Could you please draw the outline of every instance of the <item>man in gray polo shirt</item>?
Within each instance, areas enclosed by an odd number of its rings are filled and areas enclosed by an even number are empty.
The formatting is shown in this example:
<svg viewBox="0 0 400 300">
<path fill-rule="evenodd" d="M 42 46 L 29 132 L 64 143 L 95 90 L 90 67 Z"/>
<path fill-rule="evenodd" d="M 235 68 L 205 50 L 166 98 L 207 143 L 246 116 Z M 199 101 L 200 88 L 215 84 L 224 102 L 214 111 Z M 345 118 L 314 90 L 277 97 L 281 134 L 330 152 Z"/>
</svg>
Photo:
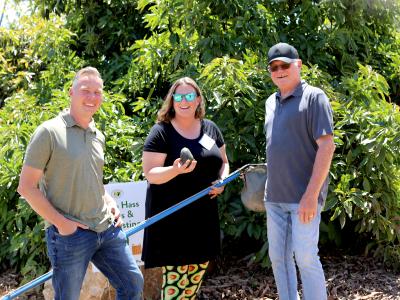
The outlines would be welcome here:
<svg viewBox="0 0 400 300">
<path fill-rule="evenodd" d="M 323 300 L 327 298 L 324 273 L 318 254 L 319 227 L 321 210 L 327 194 L 328 174 L 335 147 L 333 140 L 333 122 L 331 106 L 327 97 L 321 89 L 309 85 L 301 79 L 300 73 L 302 64 L 297 51 L 293 46 L 285 43 L 279 43 L 270 48 L 268 55 L 269 69 L 272 80 L 280 90 L 267 98 L 265 119 L 266 147 L 268 175 L 265 199 L 267 215 L 267 228 L 269 247 L 269 253 L 280 300 L 292 300 L 299 299 L 297 289 L 296 262 L 300 272 L 303 290 L 304 300 Z"/>
<path fill-rule="evenodd" d="M 52 281 L 56 300 L 79 300 L 80 291 L 89 261 L 91 261 L 106 275 L 117 292 L 117 299 L 140 300 L 143 287 L 143 277 L 126 242 L 126 236 L 121 227 L 122 221 L 115 200 L 104 190 L 103 179 L 104 151 L 105 141 L 104 135 L 96 128 L 92 117 L 100 107 L 102 102 L 103 82 L 99 73 L 95 68 L 87 67 L 77 72 L 70 90 L 70 108 L 63 111 L 56 117 L 41 124 L 35 131 L 27 148 L 23 167 L 21 173 L 18 191 L 38 214 L 45 219 L 46 227 L 46 238 L 48 253 L 53 269 Z"/>
</svg>

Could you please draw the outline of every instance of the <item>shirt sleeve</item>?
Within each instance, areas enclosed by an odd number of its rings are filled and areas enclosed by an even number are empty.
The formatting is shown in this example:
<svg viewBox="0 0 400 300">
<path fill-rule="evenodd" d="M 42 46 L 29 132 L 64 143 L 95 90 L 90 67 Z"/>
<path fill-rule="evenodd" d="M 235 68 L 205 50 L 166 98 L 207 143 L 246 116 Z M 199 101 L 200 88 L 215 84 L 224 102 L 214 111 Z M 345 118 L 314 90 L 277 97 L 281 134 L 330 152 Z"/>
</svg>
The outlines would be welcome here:
<svg viewBox="0 0 400 300">
<path fill-rule="evenodd" d="M 165 127 L 160 124 L 156 124 L 151 128 L 150 132 L 145 141 L 143 151 L 147 152 L 151 152 L 166 153 L 168 152 L 167 134 L 165 128 Z"/>
<path fill-rule="evenodd" d="M 204 120 L 205 128 L 205 133 L 207 133 L 210 137 L 214 139 L 216 144 L 218 147 L 219 148 L 223 146 L 225 144 L 223 136 L 219 128 L 213 121 L 209 120 Z"/>
<path fill-rule="evenodd" d="M 27 147 L 24 160 L 24 164 L 37 169 L 45 170 L 48 162 L 51 156 L 52 149 L 51 136 L 49 131 L 43 126 L 39 126 L 35 131 L 32 136 L 30 141 Z"/>
<path fill-rule="evenodd" d="M 331 106 L 328 98 L 324 92 L 320 90 L 320 92 L 316 93 L 314 101 L 311 103 L 310 116 L 310 121 L 312 136 L 315 141 L 322 136 L 327 135 L 333 135 L 333 114 Z"/>
<path fill-rule="evenodd" d="M 216 125 L 215 125 L 216 141 L 216 143 L 219 148 L 223 146 L 225 144 L 223 136 L 218 126 Z"/>
</svg>

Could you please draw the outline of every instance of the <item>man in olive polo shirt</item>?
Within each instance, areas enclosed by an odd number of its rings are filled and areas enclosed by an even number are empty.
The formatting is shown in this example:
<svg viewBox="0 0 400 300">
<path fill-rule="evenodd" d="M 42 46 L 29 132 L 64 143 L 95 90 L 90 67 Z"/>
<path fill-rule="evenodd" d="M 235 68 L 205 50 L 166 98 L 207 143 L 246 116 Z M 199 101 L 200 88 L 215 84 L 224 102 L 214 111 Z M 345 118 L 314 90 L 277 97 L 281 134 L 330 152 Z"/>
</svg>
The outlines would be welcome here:
<svg viewBox="0 0 400 300">
<path fill-rule="evenodd" d="M 321 216 L 321 210 L 327 194 L 328 174 L 335 147 L 333 140 L 333 125 L 332 110 L 327 96 L 321 89 L 311 86 L 301 79 L 300 73 L 302 62 L 296 49 L 287 43 L 279 43 L 270 48 L 268 55 L 269 69 L 273 83 L 280 89 L 266 100 L 265 124 L 268 177 L 266 187 L 267 232 L 269 245 L 269 253 L 280 300 L 298 300 L 297 286 L 296 261 L 302 281 L 303 298 L 307 300 L 322 300 L 327 299 L 325 279 L 318 252 L 319 227 Z"/>
<path fill-rule="evenodd" d="M 87 67 L 77 72 L 70 90 L 70 108 L 63 111 L 56 117 L 41 124 L 35 131 L 27 148 L 19 184 L 18 191 L 38 214 L 45 219 L 46 227 L 46 238 L 48 253 L 53 269 L 52 281 L 56 300 L 72 300 L 79 299 L 80 291 L 88 264 L 91 260 L 108 278 L 117 292 L 117 299 L 140 300 L 143 287 L 143 277 L 126 242 L 126 236 L 121 227 L 122 221 L 115 200 L 104 190 L 103 179 L 104 152 L 105 140 L 104 135 L 96 128 L 92 117 L 101 106 L 103 82 L 99 73 L 95 68 Z"/>
</svg>

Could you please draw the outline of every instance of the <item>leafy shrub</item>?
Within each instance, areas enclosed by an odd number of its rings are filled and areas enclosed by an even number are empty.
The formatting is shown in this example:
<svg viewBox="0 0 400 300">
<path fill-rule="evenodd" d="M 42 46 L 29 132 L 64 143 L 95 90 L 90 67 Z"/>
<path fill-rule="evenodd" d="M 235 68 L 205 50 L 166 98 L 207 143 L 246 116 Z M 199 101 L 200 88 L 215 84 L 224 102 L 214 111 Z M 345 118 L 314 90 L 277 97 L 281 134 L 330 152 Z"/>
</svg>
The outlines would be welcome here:
<svg viewBox="0 0 400 300">
<path fill-rule="evenodd" d="M 5 63 L 0 65 L 0 166 L 0 203 L 1 208 L 0 235 L 1 241 L 0 252 L 1 268 L 12 267 L 20 269 L 26 280 L 38 273 L 42 273 L 48 265 L 45 257 L 44 240 L 42 233 L 43 223 L 24 200 L 20 198 L 16 191 L 26 146 L 35 128 L 43 121 L 55 116 L 61 108 L 68 104 L 64 84 L 74 76 L 71 70 L 78 68 L 80 61 L 69 48 L 73 34 L 63 27 L 63 20 L 55 17 L 48 21 L 33 16 L 32 18 L 24 18 L 18 26 L 10 30 L 0 28 L 0 59 Z"/>
<path fill-rule="evenodd" d="M 45 255 L 43 228 L 43 223 L 25 200 L 21 199 L 16 192 L 26 147 L 31 135 L 39 123 L 56 115 L 60 107 L 66 104 L 65 98 L 56 98 L 54 102 L 38 106 L 37 100 L 34 96 L 22 93 L 7 99 L 4 106 L 0 111 L 0 162 L 2 167 L 0 171 L 0 198 L 1 208 L 0 237 L 2 241 L 0 248 L 0 257 L 2 262 L 7 262 L 3 267 L 13 267 L 21 269 L 21 273 L 28 279 L 36 274 L 43 273 L 48 264 Z"/>
<path fill-rule="evenodd" d="M 360 233 L 368 232 L 371 239 L 367 244 L 366 253 L 374 248 L 374 254 L 383 255 L 384 260 L 396 267 L 400 267 L 399 261 L 400 253 L 400 229 L 399 225 L 400 203 L 400 192 L 399 188 L 400 174 L 399 166 L 400 162 L 400 115 L 399 108 L 395 105 L 386 101 L 389 96 L 389 87 L 385 79 L 370 67 L 359 65 L 359 71 L 351 77 L 347 77 L 343 79 L 341 88 L 340 103 L 336 108 L 335 114 L 337 119 L 335 132 L 336 142 L 338 146 L 332 168 L 332 176 L 334 180 L 333 189 L 329 196 L 326 206 L 326 210 L 332 210 L 331 220 L 338 218 L 343 229 L 348 218 L 356 222 L 355 230 Z"/>
<path fill-rule="evenodd" d="M 398 2 L 390 0 L 381 5 L 381 1 L 344 0 L 332 1 L 218 1 L 212 0 L 175 1 L 163 0 L 117 1 L 127 4 L 130 24 L 124 28 L 124 10 L 109 1 L 83 7 L 79 1 L 38 1 L 36 3 L 49 22 L 33 16 L 11 30 L 0 29 L 0 165 L 0 205 L 1 211 L 0 238 L 6 242 L 0 245 L 0 259 L 30 275 L 35 273 L 34 268 L 46 265 L 43 240 L 38 236 L 43 224 L 15 192 L 27 140 L 36 126 L 68 105 L 67 91 L 73 72 L 89 62 L 99 68 L 106 78 L 106 90 L 110 92 L 95 119 L 107 138 L 105 182 L 142 179 L 140 159 L 144 140 L 155 121 L 157 111 L 171 83 L 181 76 L 191 76 L 200 83 L 207 100 L 207 117 L 214 120 L 223 131 L 232 170 L 250 162 L 262 162 L 265 158 L 265 139 L 263 131 L 265 99 L 275 90 L 266 68 L 266 52 L 271 45 L 279 41 L 291 42 L 299 51 L 303 62 L 303 78 L 324 90 L 330 99 L 334 110 L 336 151 L 331 170 L 331 185 L 321 227 L 322 241 L 340 243 L 346 231 L 354 231 L 367 244 L 366 251 L 383 257 L 392 266 L 399 262 L 399 210 L 400 206 L 399 153 L 399 110 L 390 100 L 399 103 L 399 64 Z M 219 201 L 222 227 L 226 235 L 236 237 L 249 236 L 263 245 L 253 260 L 268 266 L 265 216 L 247 211 L 241 204 L 239 196 L 241 185 L 239 180 L 230 184 Z M 104 11 L 105 15 L 91 24 L 84 16 L 97 16 Z M 97 39 L 102 29 L 109 34 L 103 39 Z M 56 17 L 48 12 L 53 10 L 63 15 Z M 132 27 L 139 35 L 130 36 Z M 134 4 L 138 6 L 138 11 L 131 10 Z M 144 24 L 136 24 L 143 16 Z"/>
</svg>

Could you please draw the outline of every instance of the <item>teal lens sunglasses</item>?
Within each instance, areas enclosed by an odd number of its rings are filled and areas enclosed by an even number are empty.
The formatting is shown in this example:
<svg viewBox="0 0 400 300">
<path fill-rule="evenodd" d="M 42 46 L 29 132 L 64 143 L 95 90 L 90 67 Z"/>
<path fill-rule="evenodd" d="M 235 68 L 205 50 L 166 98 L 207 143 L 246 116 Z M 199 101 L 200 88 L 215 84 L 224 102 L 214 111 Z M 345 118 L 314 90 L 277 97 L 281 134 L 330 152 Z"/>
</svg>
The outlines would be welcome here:
<svg viewBox="0 0 400 300">
<path fill-rule="evenodd" d="M 186 100 L 186 101 L 190 102 L 194 101 L 197 95 L 196 92 L 190 92 L 192 93 L 184 94 L 179 94 L 177 93 L 173 94 L 173 98 L 175 102 L 181 102 L 184 97 Z"/>
</svg>

